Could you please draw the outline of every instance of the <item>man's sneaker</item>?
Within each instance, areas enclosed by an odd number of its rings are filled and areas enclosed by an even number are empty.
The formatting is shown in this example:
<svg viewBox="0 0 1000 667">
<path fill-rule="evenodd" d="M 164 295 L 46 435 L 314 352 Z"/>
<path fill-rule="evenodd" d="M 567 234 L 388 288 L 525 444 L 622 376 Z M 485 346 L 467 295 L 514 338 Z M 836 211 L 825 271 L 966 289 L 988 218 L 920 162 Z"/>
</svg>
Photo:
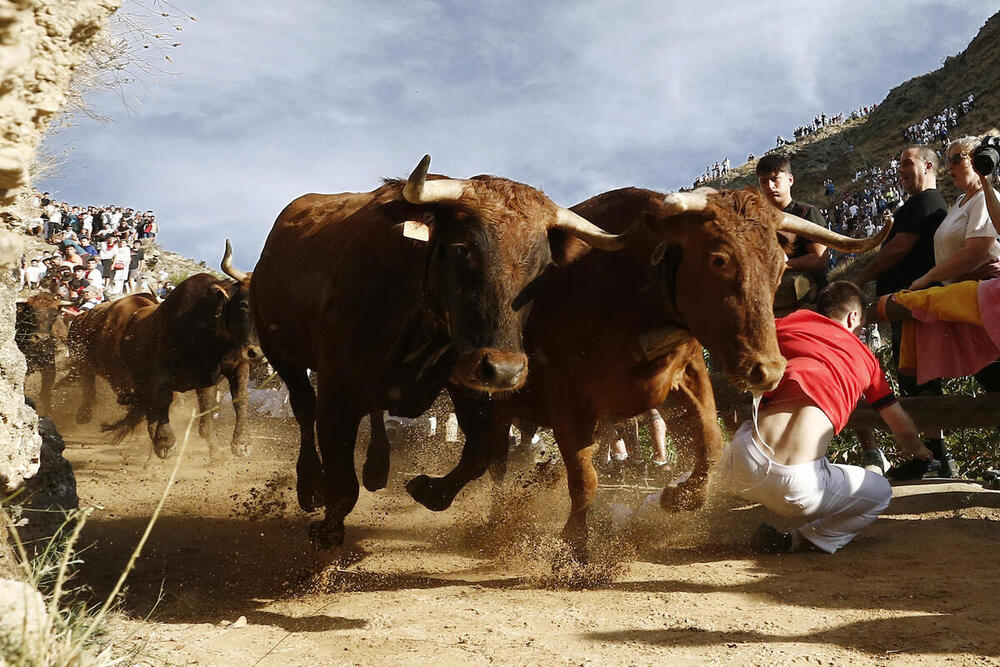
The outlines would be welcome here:
<svg viewBox="0 0 1000 667">
<path fill-rule="evenodd" d="M 946 453 L 942 458 L 935 459 L 931 461 L 926 472 L 923 476 L 925 478 L 952 478 L 960 476 L 957 463 L 951 454 Z"/>
<path fill-rule="evenodd" d="M 791 551 L 792 547 L 792 536 L 788 533 L 782 532 L 765 522 L 760 525 L 751 538 L 750 544 L 753 551 L 760 553 L 786 553 Z"/>
<path fill-rule="evenodd" d="M 936 460 L 927 461 L 919 458 L 912 458 L 888 469 L 885 474 L 886 478 L 893 481 L 906 481 L 920 479 L 929 471 L 930 465 L 936 462 Z"/>
<path fill-rule="evenodd" d="M 880 449 L 876 448 L 863 450 L 863 467 L 867 470 L 884 476 L 890 466 L 888 461 Z"/>
</svg>

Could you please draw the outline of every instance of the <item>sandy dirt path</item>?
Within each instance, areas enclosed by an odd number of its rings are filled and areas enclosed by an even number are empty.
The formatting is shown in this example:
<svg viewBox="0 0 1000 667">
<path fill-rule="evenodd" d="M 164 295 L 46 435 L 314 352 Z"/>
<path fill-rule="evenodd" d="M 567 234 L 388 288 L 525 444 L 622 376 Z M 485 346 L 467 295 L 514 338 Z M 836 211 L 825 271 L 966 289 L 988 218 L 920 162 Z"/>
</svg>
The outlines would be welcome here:
<svg viewBox="0 0 1000 667">
<path fill-rule="evenodd" d="M 564 568 L 554 575 L 550 563 L 560 555 L 557 535 L 568 508 L 562 477 L 553 487 L 533 486 L 523 493 L 530 502 L 508 502 L 508 516 L 490 518 L 490 486 L 483 480 L 468 488 L 449 511 L 435 514 L 413 503 L 401 489 L 410 472 L 400 464 L 387 491 L 365 493 L 348 521 L 347 546 L 327 553 L 313 551 L 306 538 L 309 518 L 296 507 L 294 496 L 294 433 L 286 427 L 256 431 L 253 458 L 209 466 L 205 442 L 192 439 L 176 486 L 130 581 L 123 608 L 133 619 L 118 621 L 117 630 L 146 644 L 140 662 L 154 665 L 555 664 L 1000 664 L 1000 573 L 1000 494 L 970 483 L 917 483 L 899 486 L 889 511 L 841 553 L 750 556 L 739 544 L 765 515 L 758 509 L 719 507 L 671 517 L 643 508 L 617 529 L 608 518 L 613 502 L 638 506 L 642 493 L 602 492 L 591 541 L 594 563 L 586 568 Z M 118 447 L 108 446 L 94 428 L 73 430 L 66 424 L 67 454 L 76 471 L 82 503 L 101 505 L 86 527 L 83 542 L 88 545 L 77 580 L 100 594 L 110 590 L 164 487 L 173 462 L 146 461 L 148 444 L 137 436 Z"/>
</svg>

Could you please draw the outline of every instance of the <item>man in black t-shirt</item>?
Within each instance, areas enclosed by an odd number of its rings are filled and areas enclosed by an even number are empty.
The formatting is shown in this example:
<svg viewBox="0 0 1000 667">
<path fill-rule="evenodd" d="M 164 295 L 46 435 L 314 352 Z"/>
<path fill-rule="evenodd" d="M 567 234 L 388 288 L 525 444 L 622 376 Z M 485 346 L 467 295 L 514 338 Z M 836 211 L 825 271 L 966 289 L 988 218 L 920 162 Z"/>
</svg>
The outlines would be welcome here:
<svg viewBox="0 0 1000 667">
<path fill-rule="evenodd" d="M 905 203 L 894 213 L 893 227 L 883 247 L 855 278 L 854 282 L 860 287 L 872 280 L 876 280 L 876 294 L 880 296 L 908 288 L 911 283 L 935 265 L 933 236 L 947 213 L 946 202 L 935 187 L 939 156 L 927 146 L 909 146 L 900 155 L 898 177 L 901 187 L 909 196 Z M 940 379 L 918 386 L 912 376 L 898 375 L 900 394 L 904 396 L 931 395 L 942 395 Z M 940 462 L 942 476 L 950 476 L 952 461 L 944 451 L 940 438 L 929 438 L 926 444 Z M 902 327 L 901 323 L 891 323 L 893 360 L 898 370 Z"/>
<path fill-rule="evenodd" d="M 788 258 L 786 265 L 787 270 L 778 291 L 775 304 L 776 315 L 786 314 L 790 310 L 814 301 L 819 290 L 826 285 L 829 260 L 826 246 L 786 232 L 778 232 L 784 239 L 782 245 Z M 810 221 L 825 228 L 830 226 L 815 206 L 793 200 L 790 190 L 794 180 L 788 156 L 780 153 L 771 153 L 760 159 L 755 167 L 761 193 L 772 205 L 786 213 L 792 214 Z M 808 280 L 804 286 L 802 279 L 807 276 Z"/>
</svg>

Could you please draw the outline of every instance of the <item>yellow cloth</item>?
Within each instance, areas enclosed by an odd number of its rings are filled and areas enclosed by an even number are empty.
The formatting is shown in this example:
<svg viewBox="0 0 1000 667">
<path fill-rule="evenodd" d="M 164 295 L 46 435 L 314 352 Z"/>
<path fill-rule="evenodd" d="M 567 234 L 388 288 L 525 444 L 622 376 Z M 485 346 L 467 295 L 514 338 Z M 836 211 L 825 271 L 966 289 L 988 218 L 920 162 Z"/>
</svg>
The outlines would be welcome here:
<svg viewBox="0 0 1000 667">
<path fill-rule="evenodd" d="M 913 291 L 903 290 L 894 294 L 892 300 L 911 311 L 918 310 L 933 314 L 938 320 L 983 326 L 978 301 L 978 291 L 979 281 L 965 281 L 954 284 Z M 915 330 L 915 320 L 903 321 L 903 329 L 900 350 L 900 367 L 913 369 L 917 367 L 917 358 Z"/>
</svg>

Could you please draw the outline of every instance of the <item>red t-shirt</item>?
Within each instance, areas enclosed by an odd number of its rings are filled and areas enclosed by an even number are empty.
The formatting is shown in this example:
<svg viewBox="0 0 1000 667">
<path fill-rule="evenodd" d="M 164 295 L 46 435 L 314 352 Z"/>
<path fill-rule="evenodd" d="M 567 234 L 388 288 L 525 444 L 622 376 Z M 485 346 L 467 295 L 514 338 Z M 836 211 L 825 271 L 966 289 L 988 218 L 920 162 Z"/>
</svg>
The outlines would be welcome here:
<svg viewBox="0 0 1000 667">
<path fill-rule="evenodd" d="M 764 395 L 763 404 L 772 404 L 803 393 L 826 414 L 838 433 L 845 427 L 861 395 L 875 410 L 880 410 L 897 401 L 876 358 L 860 339 L 838 323 L 829 318 L 809 310 L 800 310 L 776 320 L 779 349 L 789 362 L 777 389 Z"/>
</svg>

